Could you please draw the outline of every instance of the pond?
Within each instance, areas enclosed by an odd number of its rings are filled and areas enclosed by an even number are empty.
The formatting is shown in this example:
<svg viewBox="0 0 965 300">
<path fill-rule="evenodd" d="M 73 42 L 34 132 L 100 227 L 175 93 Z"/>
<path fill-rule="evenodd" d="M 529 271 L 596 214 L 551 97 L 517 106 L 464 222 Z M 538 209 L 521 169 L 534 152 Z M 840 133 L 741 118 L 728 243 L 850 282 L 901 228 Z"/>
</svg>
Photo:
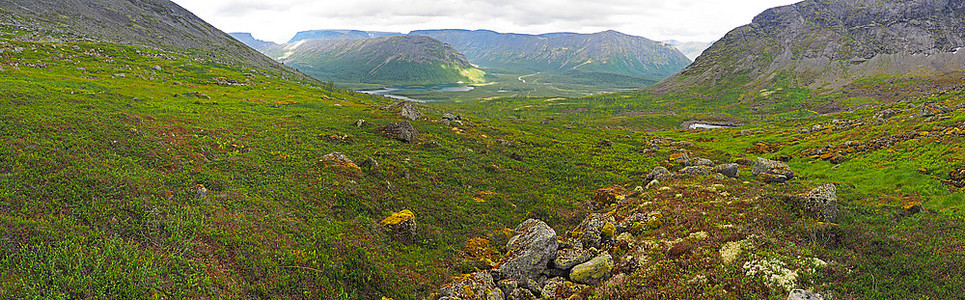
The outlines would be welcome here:
<svg viewBox="0 0 965 300">
<path fill-rule="evenodd" d="M 474 90 L 476 88 L 466 84 L 459 83 L 455 84 L 418 85 L 411 85 L 387 87 L 381 89 L 371 90 L 358 90 L 357 92 L 376 95 L 381 95 L 396 99 L 418 102 L 432 101 L 435 99 L 415 99 L 405 96 L 397 95 L 397 93 L 414 91 L 419 92 L 466 92 Z"/>
</svg>

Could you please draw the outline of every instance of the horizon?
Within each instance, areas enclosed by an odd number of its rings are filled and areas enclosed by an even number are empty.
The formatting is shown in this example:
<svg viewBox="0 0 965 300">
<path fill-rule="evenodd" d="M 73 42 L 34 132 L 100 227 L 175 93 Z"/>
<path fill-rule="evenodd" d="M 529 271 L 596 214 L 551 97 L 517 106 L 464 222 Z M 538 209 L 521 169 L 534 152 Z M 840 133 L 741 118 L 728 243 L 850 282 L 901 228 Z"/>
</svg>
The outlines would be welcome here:
<svg viewBox="0 0 965 300">
<path fill-rule="evenodd" d="M 276 1 L 262 0 L 216 0 L 206 1 L 172 0 L 224 32 L 237 33 L 251 33 L 254 38 L 284 44 L 298 32 L 314 30 L 350 30 L 407 33 L 419 30 L 455 29 L 468 30 L 488 30 L 503 33 L 538 35 L 542 34 L 566 32 L 589 34 L 612 30 L 657 41 L 704 42 L 712 43 L 733 29 L 750 23 L 753 18 L 767 9 L 800 2 L 796 0 L 759 0 L 737 3 L 721 0 L 695 0 L 664 3 L 654 0 L 633 1 L 629 0 L 606 0 L 601 3 L 588 3 L 576 0 L 565 0 L 561 3 L 541 0 L 519 3 L 496 0 L 479 3 L 458 0 L 450 1 L 445 7 L 431 1 L 408 2 L 367 0 L 348 2 L 293 0 Z M 558 9 L 547 10 L 550 6 Z"/>
</svg>

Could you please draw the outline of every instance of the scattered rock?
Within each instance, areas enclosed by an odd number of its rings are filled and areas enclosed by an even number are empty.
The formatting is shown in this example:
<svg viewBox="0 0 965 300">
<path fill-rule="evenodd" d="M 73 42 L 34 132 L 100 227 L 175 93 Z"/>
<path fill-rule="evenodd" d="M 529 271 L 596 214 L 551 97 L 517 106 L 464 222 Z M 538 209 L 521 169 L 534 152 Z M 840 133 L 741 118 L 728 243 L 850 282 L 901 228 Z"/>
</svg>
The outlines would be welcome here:
<svg viewBox="0 0 965 300">
<path fill-rule="evenodd" d="M 126 78 L 126 74 L 124 73 L 119 73 L 118 74 L 114 74 L 113 73 L 112 78 Z"/>
<path fill-rule="evenodd" d="M 625 189 L 621 186 L 617 185 L 612 186 L 598 189 L 596 193 L 589 204 L 593 209 L 606 207 L 610 205 L 618 202 L 625 199 L 627 193 Z"/>
<path fill-rule="evenodd" d="M 703 166 L 689 166 L 691 167 L 686 167 L 680 170 L 679 172 L 680 174 L 689 175 L 709 175 L 713 172 L 711 172 L 712 168 L 711 167 Z"/>
<path fill-rule="evenodd" d="M 891 109 L 885 109 L 877 114 L 877 117 L 883 119 L 889 119 L 897 115 L 897 113 L 895 110 Z"/>
<path fill-rule="evenodd" d="M 419 120 L 423 118 L 423 114 L 412 104 L 407 102 L 400 106 L 400 115 L 411 120 Z"/>
<path fill-rule="evenodd" d="M 390 138 L 405 142 L 411 142 L 419 138 L 419 134 L 418 130 L 407 121 L 405 121 L 398 123 L 391 123 L 382 128 L 382 133 L 386 136 Z"/>
<path fill-rule="evenodd" d="M 564 277 L 556 277 L 547 280 L 540 293 L 544 300 L 570 299 L 575 294 L 587 288 L 587 286 L 580 284 L 575 284 L 566 280 Z"/>
<path fill-rule="evenodd" d="M 156 71 L 162 71 L 162 67 L 158 66 L 160 65 L 156 65 L 152 67 L 154 68 L 153 69 Z"/>
<path fill-rule="evenodd" d="M 524 288 L 517 288 L 511 291 L 507 296 L 505 300 L 534 300 L 538 298 L 529 290 Z"/>
<path fill-rule="evenodd" d="M 847 160 L 846 156 L 841 155 L 837 155 L 828 160 L 833 164 L 840 164 L 846 161 L 848 161 Z"/>
<path fill-rule="evenodd" d="M 487 270 L 470 274 L 461 279 L 443 286 L 440 293 L 441 297 L 451 297 L 456 299 L 469 300 L 489 300 L 504 299 L 503 292 L 497 288 L 493 281 L 492 275 Z"/>
<path fill-rule="evenodd" d="M 399 237 L 412 236 L 416 235 L 417 225 L 414 214 L 408 210 L 402 210 L 402 211 L 394 213 L 384 219 L 380 223 L 380 225 L 387 229 L 391 233 Z"/>
<path fill-rule="evenodd" d="M 361 119 L 357 121 L 356 120 L 355 125 L 357 127 L 362 127 L 366 122 L 366 121 Z"/>
<path fill-rule="evenodd" d="M 604 238 L 612 238 L 615 232 L 615 220 L 613 216 L 609 214 L 594 213 L 586 217 L 573 231 L 570 236 L 574 238 L 582 243 L 583 248 L 587 249 L 591 248 L 595 248 L 599 249 Z M 608 235 L 606 229 L 607 227 L 614 229 Z"/>
<path fill-rule="evenodd" d="M 721 165 L 714 167 L 712 171 L 716 173 L 722 174 L 725 176 L 732 178 L 739 178 L 739 165 L 735 163 L 731 164 L 727 164 Z"/>
<path fill-rule="evenodd" d="M 593 258 L 594 254 L 589 251 L 584 249 L 581 243 L 576 243 L 576 247 L 565 249 L 559 249 L 557 252 L 556 257 L 553 261 L 554 268 L 562 270 L 567 270 L 575 266 L 586 262 Z"/>
<path fill-rule="evenodd" d="M 752 169 L 752 173 L 754 176 L 767 183 L 781 183 L 793 179 L 794 174 L 786 164 L 779 162 L 759 157 L 758 157 Z"/>
<path fill-rule="evenodd" d="M 573 267 L 570 274 L 570 279 L 575 282 L 587 284 L 594 284 L 599 282 L 609 276 L 614 264 L 612 257 L 608 253 L 604 253 L 587 262 Z"/>
<path fill-rule="evenodd" d="M 496 283 L 498 288 L 503 291 L 504 295 L 508 295 L 512 294 L 513 291 L 518 288 L 518 281 L 514 279 L 505 279 L 501 280 Z"/>
<path fill-rule="evenodd" d="M 628 217 L 623 220 L 618 224 L 616 229 L 617 233 L 631 232 L 635 233 L 641 231 L 646 223 L 650 218 L 650 215 L 642 213 L 637 213 Z"/>
<path fill-rule="evenodd" d="M 815 293 L 807 290 L 795 289 L 790 292 L 786 300 L 824 300 L 824 297 L 820 294 Z"/>
<path fill-rule="evenodd" d="M 653 180 L 666 181 L 670 179 L 672 175 L 667 168 L 660 166 L 655 166 L 649 174 L 646 179 L 649 180 Z"/>
<path fill-rule="evenodd" d="M 812 190 L 805 195 L 805 207 L 811 214 L 811 216 L 824 222 L 834 223 L 838 215 L 838 211 L 835 185 L 831 183 L 828 183 Z"/>
<path fill-rule="evenodd" d="M 511 238 L 506 247 L 507 253 L 505 259 L 494 272 L 501 278 L 507 279 L 526 280 L 536 277 L 542 272 L 557 253 L 558 242 L 555 231 L 544 222 L 534 219 L 528 219 L 515 228 L 516 235 Z"/>
<path fill-rule="evenodd" d="M 653 179 L 646 185 L 645 189 L 649 190 L 650 189 L 655 186 L 660 184 L 660 183 L 657 179 Z"/>
<path fill-rule="evenodd" d="M 683 164 L 686 166 L 699 166 L 714 167 L 714 162 L 708 159 L 706 159 L 697 157 L 695 158 L 690 159 Z"/>
<path fill-rule="evenodd" d="M 442 119 L 449 120 L 460 120 L 462 119 L 460 115 L 457 115 L 447 112 L 442 115 Z"/>
<path fill-rule="evenodd" d="M 746 166 L 750 166 L 754 164 L 754 161 L 748 158 L 740 158 L 735 161 L 736 164 Z"/>
<path fill-rule="evenodd" d="M 920 117 L 931 117 L 936 115 L 950 112 L 950 108 L 934 103 L 926 103 L 922 105 L 921 110 Z"/>
<path fill-rule="evenodd" d="M 357 165 L 346 155 L 340 152 L 333 152 L 322 156 L 321 160 L 329 164 L 335 165 L 343 169 L 356 172 L 361 172 L 361 168 Z"/>
</svg>

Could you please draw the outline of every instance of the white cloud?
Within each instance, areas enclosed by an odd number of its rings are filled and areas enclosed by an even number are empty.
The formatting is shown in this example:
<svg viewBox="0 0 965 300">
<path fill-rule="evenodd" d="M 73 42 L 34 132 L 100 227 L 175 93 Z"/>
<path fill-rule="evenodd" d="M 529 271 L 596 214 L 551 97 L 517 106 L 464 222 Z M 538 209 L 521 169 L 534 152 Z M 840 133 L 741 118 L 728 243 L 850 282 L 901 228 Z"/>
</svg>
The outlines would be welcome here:
<svg viewBox="0 0 965 300">
<path fill-rule="evenodd" d="M 172 0 L 225 32 L 251 32 L 257 38 L 284 43 L 298 31 L 318 29 L 349 29 L 403 32 L 422 29 L 487 29 L 503 32 L 524 33 L 571 32 L 589 33 L 611 29 L 656 40 L 675 39 L 683 41 L 714 41 L 735 27 L 749 23 L 753 17 L 767 8 L 794 3 L 799 0 L 608 0 L 500 0 L 480 1 L 458 0 Z"/>
</svg>

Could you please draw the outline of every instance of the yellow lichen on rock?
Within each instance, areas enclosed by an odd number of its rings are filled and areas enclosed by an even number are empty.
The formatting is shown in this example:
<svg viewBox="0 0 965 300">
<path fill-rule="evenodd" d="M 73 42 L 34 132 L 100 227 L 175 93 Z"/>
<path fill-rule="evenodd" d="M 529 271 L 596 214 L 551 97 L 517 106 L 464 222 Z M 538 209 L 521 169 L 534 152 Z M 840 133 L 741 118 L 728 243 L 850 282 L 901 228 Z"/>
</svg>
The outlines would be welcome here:
<svg viewBox="0 0 965 300">
<path fill-rule="evenodd" d="M 402 210 L 404 211 L 397 212 L 390 215 L 380 222 L 380 225 L 386 226 L 397 225 L 403 222 L 408 221 L 414 220 L 415 216 L 411 211 L 407 210 Z"/>
<path fill-rule="evenodd" d="M 616 229 L 614 224 L 609 222 L 608 222 L 601 228 L 602 237 L 613 237 L 615 233 Z"/>
</svg>

